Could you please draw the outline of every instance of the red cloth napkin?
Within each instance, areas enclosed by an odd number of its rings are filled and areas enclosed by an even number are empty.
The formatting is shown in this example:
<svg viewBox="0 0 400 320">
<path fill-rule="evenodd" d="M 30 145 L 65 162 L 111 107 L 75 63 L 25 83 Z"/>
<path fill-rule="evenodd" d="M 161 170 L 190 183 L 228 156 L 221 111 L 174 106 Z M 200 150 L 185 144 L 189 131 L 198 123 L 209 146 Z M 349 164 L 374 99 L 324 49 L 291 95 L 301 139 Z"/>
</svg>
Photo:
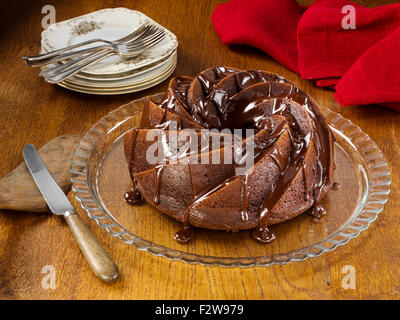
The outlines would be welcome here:
<svg viewBox="0 0 400 320">
<path fill-rule="evenodd" d="M 397 29 L 400 25 L 399 5 L 390 5 L 373 8 L 366 8 L 346 0 L 316 0 L 305 12 L 299 21 L 297 30 L 300 73 L 303 79 L 316 79 L 337 77 L 341 77 L 358 58 L 368 49 L 390 33 Z M 356 29 L 350 29 L 346 30 L 342 28 L 342 19 L 347 15 L 342 13 L 342 8 L 349 4 L 355 8 L 355 13 Z"/>
<path fill-rule="evenodd" d="M 335 97 L 341 105 L 377 103 L 400 110 L 400 4 L 381 6 L 374 8 L 366 8 L 346 0 L 317 0 L 306 9 L 298 5 L 295 0 L 233 0 L 216 7 L 212 17 L 213 24 L 223 43 L 228 44 L 246 44 L 254 46 L 266 52 L 290 69 L 300 74 L 302 78 L 315 80 L 318 86 L 336 89 Z M 345 5 L 353 5 L 356 13 L 356 29 L 342 29 L 342 19 L 347 15 L 341 11 Z"/>
<path fill-rule="evenodd" d="M 336 86 L 335 99 L 342 105 L 367 104 L 378 103 L 393 108 L 400 111 L 400 27 L 396 30 L 370 48 L 348 69 Z"/>
<path fill-rule="evenodd" d="M 224 44 L 245 44 L 253 46 L 266 52 L 272 57 L 283 64 L 294 72 L 299 73 L 298 62 L 298 56 L 296 32 L 297 24 L 305 9 L 292 0 L 274 0 L 270 1 L 266 0 L 233 0 L 226 3 L 221 4 L 216 7 L 212 15 L 212 21 L 215 29 Z"/>
</svg>

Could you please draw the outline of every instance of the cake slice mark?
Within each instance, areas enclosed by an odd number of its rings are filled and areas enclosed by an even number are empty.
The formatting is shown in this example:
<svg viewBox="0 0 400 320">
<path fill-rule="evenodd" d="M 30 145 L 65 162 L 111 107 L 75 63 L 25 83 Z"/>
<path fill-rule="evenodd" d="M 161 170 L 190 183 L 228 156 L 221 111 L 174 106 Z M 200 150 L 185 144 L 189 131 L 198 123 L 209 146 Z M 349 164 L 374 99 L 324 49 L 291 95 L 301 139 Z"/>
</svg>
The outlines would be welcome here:
<svg viewBox="0 0 400 320">
<path fill-rule="evenodd" d="M 175 234 L 174 239 L 180 242 L 188 242 L 191 238 L 181 236 L 184 235 L 188 235 L 189 233 L 188 231 L 184 231 L 191 229 L 190 222 L 190 212 L 195 205 L 205 199 L 211 194 L 217 191 L 225 186 L 229 184 L 229 182 L 233 180 L 237 176 L 233 176 L 231 177 L 230 177 L 222 183 L 212 188 L 208 188 L 203 190 L 203 191 L 196 196 L 193 197 L 193 199 L 188 205 L 184 211 L 183 216 L 183 229 L 180 230 Z M 185 241 L 182 241 L 182 239 L 185 239 Z M 190 234 L 193 235 L 193 232 Z"/>
</svg>

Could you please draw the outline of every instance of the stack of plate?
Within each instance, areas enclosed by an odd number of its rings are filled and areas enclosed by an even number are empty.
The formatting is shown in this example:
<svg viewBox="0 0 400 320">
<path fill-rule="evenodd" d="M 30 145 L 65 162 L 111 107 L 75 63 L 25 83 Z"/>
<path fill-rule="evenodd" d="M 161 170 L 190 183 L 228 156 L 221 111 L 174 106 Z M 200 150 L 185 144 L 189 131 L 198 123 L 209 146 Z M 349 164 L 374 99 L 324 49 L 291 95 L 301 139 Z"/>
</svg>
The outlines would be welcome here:
<svg viewBox="0 0 400 320">
<path fill-rule="evenodd" d="M 124 8 L 114 8 L 101 10 L 82 16 L 58 23 L 52 25 L 42 33 L 41 47 L 43 53 L 63 48 L 74 44 L 92 39 L 116 40 L 128 35 L 145 23 L 157 25 L 165 31 L 165 37 L 162 42 L 137 57 L 126 59 L 116 55 L 107 58 L 89 66 L 73 76 L 58 84 L 73 91 L 95 94 L 103 94 L 107 95 L 127 93 L 143 90 L 154 86 L 169 77 L 175 69 L 177 61 L 177 55 L 176 51 L 178 44 L 176 36 L 168 30 L 140 12 Z M 96 43 L 89 46 L 97 46 L 102 43 Z"/>
</svg>

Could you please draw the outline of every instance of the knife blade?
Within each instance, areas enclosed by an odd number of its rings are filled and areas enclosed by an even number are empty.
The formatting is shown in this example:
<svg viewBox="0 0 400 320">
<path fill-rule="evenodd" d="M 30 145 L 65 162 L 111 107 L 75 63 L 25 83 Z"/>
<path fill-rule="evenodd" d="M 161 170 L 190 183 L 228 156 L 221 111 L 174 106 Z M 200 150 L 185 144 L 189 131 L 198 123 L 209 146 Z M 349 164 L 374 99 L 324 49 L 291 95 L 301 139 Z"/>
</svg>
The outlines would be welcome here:
<svg viewBox="0 0 400 320">
<path fill-rule="evenodd" d="M 70 202 L 62 190 L 58 185 L 49 172 L 42 161 L 38 153 L 33 145 L 29 144 L 23 148 L 23 155 L 27 166 L 33 178 L 50 209 L 54 214 L 59 215 L 63 215 L 67 211 L 74 211 L 74 209 Z"/>
<path fill-rule="evenodd" d="M 73 207 L 68 199 L 49 172 L 41 159 L 34 146 L 30 144 L 23 147 L 23 155 L 27 166 L 33 178 L 51 211 L 57 215 L 63 215 L 70 229 L 82 252 L 86 258 L 95 275 L 105 282 L 114 282 L 118 276 L 118 270 L 114 262 L 98 241 L 90 230 L 75 212 Z"/>
</svg>

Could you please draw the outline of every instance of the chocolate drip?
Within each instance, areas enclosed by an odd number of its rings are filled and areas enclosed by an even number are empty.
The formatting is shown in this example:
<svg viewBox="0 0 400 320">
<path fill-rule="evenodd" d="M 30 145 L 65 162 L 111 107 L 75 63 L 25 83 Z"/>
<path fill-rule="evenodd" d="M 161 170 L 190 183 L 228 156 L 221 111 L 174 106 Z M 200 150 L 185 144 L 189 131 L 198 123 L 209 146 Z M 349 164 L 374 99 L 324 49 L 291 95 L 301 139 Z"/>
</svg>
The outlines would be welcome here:
<svg viewBox="0 0 400 320">
<path fill-rule="evenodd" d="M 271 232 L 267 225 L 265 226 L 261 224 L 255 228 L 252 232 L 252 235 L 254 239 L 258 241 L 263 243 L 267 243 L 271 242 L 275 239 L 275 235 Z"/>
<path fill-rule="evenodd" d="M 317 221 L 321 219 L 323 215 L 327 214 L 326 213 L 325 209 L 318 203 L 315 203 L 307 212 L 310 214 L 313 219 Z"/>
<path fill-rule="evenodd" d="M 128 191 L 124 194 L 124 200 L 128 203 L 132 205 L 139 205 L 143 204 L 144 201 L 142 196 L 138 189 L 134 186 Z"/>
<path fill-rule="evenodd" d="M 190 227 L 185 227 L 177 232 L 175 233 L 174 238 L 177 241 L 181 243 L 186 243 L 190 241 L 193 237 L 193 231 L 191 227 L 189 226 Z"/>
<path fill-rule="evenodd" d="M 249 218 L 248 215 L 248 183 L 247 178 L 248 180 L 248 175 L 243 175 L 241 176 L 242 184 L 242 189 L 241 196 L 242 200 L 241 219 L 242 222 L 247 222 Z"/>
<path fill-rule="evenodd" d="M 153 200 L 155 204 L 159 204 L 160 202 L 160 192 L 161 178 L 162 172 L 164 168 L 164 165 L 158 165 L 154 167 L 155 177 L 155 185 L 154 196 Z"/>
<path fill-rule="evenodd" d="M 309 201 L 310 199 L 310 190 L 308 181 L 307 176 L 306 164 L 304 163 L 302 167 L 303 174 L 304 180 L 305 192 L 304 199 L 305 201 Z"/>
<path fill-rule="evenodd" d="M 124 200 L 128 203 L 132 205 L 141 205 L 144 201 L 142 196 L 138 189 L 137 189 L 135 180 L 133 174 L 134 170 L 133 169 L 134 165 L 133 156 L 132 158 L 133 150 L 132 148 L 129 152 L 130 156 L 131 154 L 131 159 L 128 164 L 129 170 L 130 175 L 132 183 L 132 187 L 124 194 Z M 132 133 L 132 143 L 130 147 L 133 148 L 133 147 L 136 143 L 137 135 L 137 130 L 133 130 Z"/>
<path fill-rule="evenodd" d="M 138 130 L 134 129 L 131 134 L 132 140 L 131 138 L 131 143 L 129 152 L 130 160 L 128 163 L 129 171 L 132 183 L 133 183 L 133 188 L 136 188 L 135 184 L 135 180 L 133 175 L 134 173 L 134 160 L 133 155 L 134 151 L 133 149 L 136 144 L 137 135 L 137 131 Z"/>
<path fill-rule="evenodd" d="M 339 187 L 339 183 L 335 182 L 334 182 L 332 187 L 334 191 L 335 190 L 338 190 L 340 186 Z"/>
</svg>

